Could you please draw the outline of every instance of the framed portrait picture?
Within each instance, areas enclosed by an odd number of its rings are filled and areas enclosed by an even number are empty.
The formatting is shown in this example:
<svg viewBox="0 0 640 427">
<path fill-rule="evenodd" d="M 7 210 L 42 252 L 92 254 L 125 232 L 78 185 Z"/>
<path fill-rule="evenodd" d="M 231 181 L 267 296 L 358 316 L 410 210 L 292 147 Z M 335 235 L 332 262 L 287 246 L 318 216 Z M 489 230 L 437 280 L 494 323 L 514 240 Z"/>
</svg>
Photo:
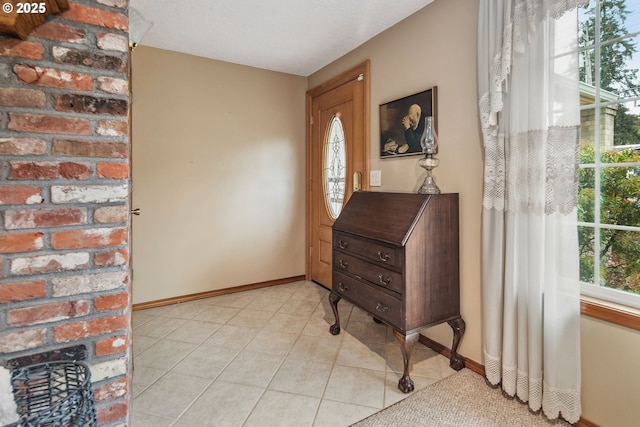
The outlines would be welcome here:
<svg viewBox="0 0 640 427">
<path fill-rule="evenodd" d="M 432 117 L 433 131 L 437 134 L 437 87 L 435 86 L 427 90 L 380 105 L 380 158 L 395 158 L 405 156 L 422 155 L 422 148 L 419 140 L 424 130 L 427 117 Z"/>
</svg>

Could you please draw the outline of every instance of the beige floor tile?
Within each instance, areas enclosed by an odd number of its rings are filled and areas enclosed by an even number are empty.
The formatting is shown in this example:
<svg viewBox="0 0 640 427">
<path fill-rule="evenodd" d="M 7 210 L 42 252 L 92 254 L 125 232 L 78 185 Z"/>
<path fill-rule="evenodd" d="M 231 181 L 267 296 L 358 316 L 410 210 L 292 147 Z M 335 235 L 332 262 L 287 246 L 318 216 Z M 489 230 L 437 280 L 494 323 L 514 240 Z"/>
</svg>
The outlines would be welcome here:
<svg viewBox="0 0 640 427">
<path fill-rule="evenodd" d="M 207 304 L 210 304 L 218 306 L 236 308 L 244 308 L 256 299 L 257 295 L 246 292 L 239 292 L 237 293 L 229 294 L 216 297 L 212 298 L 207 301 Z"/>
<path fill-rule="evenodd" d="M 308 322 L 308 317 L 294 314 L 279 313 L 275 313 L 271 319 L 267 323 L 264 327 L 264 330 L 269 330 L 299 334 Z"/>
<path fill-rule="evenodd" d="M 329 400 L 324 399 L 321 403 L 313 427 L 346 427 L 379 411 L 380 409 Z"/>
<path fill-rule="evenodd" d="M 345 337 L 341 343 L 337 359 L 336 364 L 355 367 L 384 371 L 386 370 L 387 362 L 385 358 L 385 344 L 366 342 L 354 339 L 350 337 Z"/>
<path fill-rule="evenodd" d="M 178 328 L 165 337 L 165 338 L 170 340 L 200 344 L 208 338 L 222 326 L 221 324 L 195 320 L 190 320 L 182 326 Z"/>
<path fill-rule="evenodd" d="M 134 371 L 132 382 L 132 427 L 143 427 L 147 425 L 181 427 L 297 426 L 334 427 L 347 426 L 410 395 L 399 392 L 397 385 L 403 368 L 402 355 L 390 328 L 373 322 L 371 316 L 343 299 L 338 305 L 342 332 L 334 336 L 328 330 L 335 320 L 328 298 L 329 290 L 311 282 L 302 281 L 157 308 L 133 312 Z M 417 343 L 412 352 L 411 375 L 416 391 L 455 372 L 448 365 L 448 359 Z"/>
<path fill-rule="evenodd" d="M 154 318 L 145 323 L 134 330 L 135 334 L 158 338 L 163 338 L 187 322 L 187 320 L 181 319 L 169 319 L 161 317 L 154 317 Z"/>
<path fill-rule="evenodd" d="M 298 338 L 298 334 L 296 334 L 267 330 L 261 330 L 244 349 L 260 353 L 266 353 L 280 355 L 284 356 L 289 352 Z"/>
<path fill-rule="evenodd" d="M 335 365 L 328 383 L 327 388 L 323 397 L 326 399 L 382 409 L 384 405 L 385 377 L 385 372 L 373 370 Z"/>
<path fill-rule="evenodd" d="M 289 358 L 285 360 L 272 380 L 268 387 L 268 389 L 319 398 L 323 395 L 332 368 L 331 364 Z"/>
<path fill-rule="evenodd" d="M 217 378 L 217 380 L 250 386 L 266 388 L 283 361 L 283 356 L 242 350 Z"/>
<path fill-rule="evenodd" d="M 325 337 L 331 335 L 329 331 L 330 326 L 332 325 L 334 320 L 333 317 L 331 319 L 327 319 L 323 317 L 313 315 L 307 322 L 303 329 L 301 333 L 304 335 L 310 335 L 314 336 Z"/>
<path fill-rule="evenodd" d="M 206 388 L 210 384 L 210 380 L 202 378 L 181 375 L 169 372 L 149 387 L 133 400 L 132 406 L 134 410 L 154 415 L 169 418 L 177 418 Z"/>
<path fill-rule="evenodd" d="M 279 313 L 294 314 L 300 316 L 306 316 L 308 319 L 315 311 L 319 305 L 319 301 L 311 301 L 291 298 L 286 301 L 278 310 Z"/>
<path fill-rule="evenodd" d="M 367 342 L 381 343 L 384 344 L 387 342 L 387 330 L 389 329 L 386 325 L 375 323 L 372 317 L 369 317 L 363 321 L 352 318 L 349 321 L 344 330 L 360 341 Z"/>
<path fill-rule="evenodd" d="M 235 316 L 237 313 L 241 311 L 241 308 L 226 307 L 218 306 L 211 306 L 207 305 L 195 318 L 197 320 L 217 323 L 221 324 L 225 324 L 228 320 Z"/>
<path fill-rule="evenodd" d="M 262 388 L 253 387 L 219 381 L 215 381 L 195 402 L 181 417 L 174 426 L 179 427 L 207 427 L 211 426 L 220 427 L 241 427 L 263 392 Z"/>
<path fill-rule="evenodd" d="M 274 312 L 265 311 L 249 309 L 243 309 L 225 323 L 232 325 L 243 326 L 248 327 L 261 328 L 274 316 Z"/>
<path fill-rule="evenodd" d="M 141 335 L 135 334 L 134 337 L 135 338 L 132 342 L 133 350 L 133 354 L 134 356 L 138 355 L 145 350 L 160 340 L 160 338 L 149 337 Z"/>
<path fill-rule="evenodd" d="M 184 357 L 196 348 L 195 344 L 166 340 L 160 340 L 135 357 L 135 366 L 144 366 L 168 370 L 172 367 Z"/>
<path fill-rule="evenodd" d="M 294 345 L 289 354 L 292 358 L 330 363 L 334 363 L 336 358 L 343 338 L 339 336 L 333 336 L 327 333 L 327 337 L 320 337 L 301 335 L 298 340 Z"/>
<path fill-rule="evenodd" d="M 262 295 L 250 303 L 245 307 L 247 309 L 258 310 L 262 311 L 277 312 L 285 303 L 290 297 L 281 298 Z"/>
<path fill-rule="evenodd" d="M 171 418 L 166 418 L 144 413 L 134 410 L 131 413 L 131 426 L 140 427 L 170 427 L 175 420 Z"/>
<path fill-rule="evenodd" d="M 321 399 L 267 390 L 261 398 L 245 423 L 242 427 L 270 427 L 274 426 L 283 427 L 299 427 L 312 426 L 316 411 Z"/>
<path fill-rule="evenodd" d="M 215 345 L 239 350 L 245 347 L 261 329 L 232 325 L 225 325 L 220 328 L 203 343 L 203 345 Z"/>
<path fill-rule="evenodd" d="M 171 369 L 171 372 L 198 377 L 213 379 L 217 377 L 228 365 L 238 353 L 240 350 L 217 346 L 203 345 L 194 350 Z"/>
<path fill-rule="evenodd" d="M 167 369 L 161 369 L 149 367 L 141 366 L 137 364 L 134 359 L 134 368 L 132 380 L 132 396 L 135 397 L 139 395 L 143 391 L 165 374 L 167 373 Z"/>
<path fill-rule="evenodd" d="M 157 317 L 157 316 L 147 313 L 147 310 L 140 310 L 136 311 L 132 311 L 132 326 L 134 329 L 153 319 Z"/>
<path fill-rule="evenodd" d="M 172 308 L 164 312 L 159 316 L 166 317 L 183 319 L 188 320 L 195 318 L 201 311 L 205 309 L 201 304 L 196 301 L 191 302 L 183 302 L 185 303 L 174 304 Z"/>
</svg>

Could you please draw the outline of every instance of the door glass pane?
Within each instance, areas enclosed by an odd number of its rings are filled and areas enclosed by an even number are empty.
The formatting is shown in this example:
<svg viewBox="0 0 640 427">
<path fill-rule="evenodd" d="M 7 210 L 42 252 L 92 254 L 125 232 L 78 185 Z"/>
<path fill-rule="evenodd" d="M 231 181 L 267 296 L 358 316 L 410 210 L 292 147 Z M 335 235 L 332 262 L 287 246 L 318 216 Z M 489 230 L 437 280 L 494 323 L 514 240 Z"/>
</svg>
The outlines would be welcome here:
<svg viewBox="0 0 640 427">
<path fill-rule="evenodd" d="M 323 162 L 323 172 L 324 190 L 326 203 L 329 214 L 333 219 L 337 218 L 342 208 L 345 192 L 346 170 L 346 149 L 343 126 L 339 117 L 335 115 L 329 123 L 324 145 Z"/>
</svg>

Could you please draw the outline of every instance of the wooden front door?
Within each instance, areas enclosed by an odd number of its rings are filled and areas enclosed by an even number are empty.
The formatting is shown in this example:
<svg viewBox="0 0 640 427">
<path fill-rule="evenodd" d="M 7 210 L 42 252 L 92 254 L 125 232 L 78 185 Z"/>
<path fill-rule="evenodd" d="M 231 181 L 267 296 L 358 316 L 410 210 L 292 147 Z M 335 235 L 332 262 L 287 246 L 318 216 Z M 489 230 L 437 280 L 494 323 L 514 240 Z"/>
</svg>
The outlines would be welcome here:
<svg viewBox="0 0 640 427">
<path fill-rule="evenodd" d="M 320 86 L 307 92 L 308 129 L 307 134 L 307 176 L 308 182 L 307 213 L 307 243 L 309 256 L 306 271 L 307 278 L 331 289 L 332 248 L 331 227 L 341 209 L 355 189 L 369 190 L 369 63 L 367 62 L 356 67 Z M 339 153 L 343 148 L 345 153 Z"/>
</svg>

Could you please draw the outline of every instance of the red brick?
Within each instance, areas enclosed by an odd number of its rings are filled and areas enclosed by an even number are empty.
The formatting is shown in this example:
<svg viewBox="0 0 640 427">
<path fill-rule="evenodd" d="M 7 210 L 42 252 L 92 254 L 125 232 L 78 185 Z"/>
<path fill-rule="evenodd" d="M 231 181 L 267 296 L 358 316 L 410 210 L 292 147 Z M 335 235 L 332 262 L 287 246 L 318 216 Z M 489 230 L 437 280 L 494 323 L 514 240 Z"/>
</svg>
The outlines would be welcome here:
<svg viewBox="0 0 640 427">
<path fill-rule="evenodd" d="M 91 127 L 88 119 L 71 117 L 50 116 L 46 115 L 24 114 L 9 113 L 9 120 L 8 129 L 16 131 L 31 132 L 54 133 L 68 134 L 87 135 L 91 134 Z"/>
<path fill-rule="evenodd" d="M 0 187 L 0 205 L 7 204 L 31 204 L 42 203 L 43 199 L 41 195 L 41 188 L 39 187 L 24 185 L 5 185 Z"/>
<path fill-rule="evenodd" d="M 3 333 L 0 333 L 0 354 L 6 354 L 19 351 L 41 347 L 45 344 L 46 334 L 46 328 L 34 329 L 27 329 L 23 328 L 21 330 Z"/>
<path fill-rule="evenodd" d="M 29 275 L 78 270 L 87 268 L 89 264 L 89 253 L 67 253 L 65 254 L 55 254 L 31 256 L 29 257 L 15 258 L 11 260 L 10 273 L 14 275 Z"/>
<path fill-rule="evenodd" d="M 97 42 L 97 46 L 101 49 L 114 51 L 127 52 L 129 44 L 128 37 L 120 34 L 108 33 L 102 33 L 96 34 Z"/>
<path fill-rule="evenodd" d="M 22 308 L 10 310 L 7 315 L 7 323 L 12 326 L 25 326 L 46 323 L 50 323 L 62 320 L 85 316 L 90 312 L 90 303 L 86 300 L 69 301 Z"/>
<path fill-rule="evenodd" d="M 87 223 L 87 209 L 80 208 L 43 209 L 15 210 L 9 210 L 5 211 L 5 229 L 17 229 L 43 227 L 50 227 L 70 225 L 81 225 Z"/>
<path fill-rule="evenodd" d="M 36 60 L 41 60 L 44 52 L 44 47 L 39 43 L 32 41 L 22 41 L 18 39 L 0 36 L 0 56 L 11 57 L 21 57 Z"/>
<path fill-rule="evenodd" d="M 121 158 L 128 158 L 128 145 L 124 143 L 105 141 L 83 141 L 77 140 L 55 139 L 53 143 L 52 150 L 53 155 L 67 156 L 86 157 Z"/>
<path fill-rule="evenodd" d="M 128 30 L 128 17 L 121 13 L 87 6 L 74 3 L 70 3 L 70 9 L 60 15 L 61 18 L 74 21 L 102 27 L 123 30 Z"/>
<path fill-rule="evenodd" d="M 97 0 L 97 2 L 104 5 L 113 7 L 118 8 L 127 9 L 129 4 L 129 0 Z"/>
<path fill-rule="evenodd" d="M 54 179 L 58 177 L 59 171 L 59 164 L 56 162 L 10 162 L 11 170 L 9 177 L 9 179 L 20 180 L 33 180 Z"/>
<path fill-rule="evenodd" d="M 60 94 L 55 96 L 53 102 L 53 108 L 58 111 L 73 112 L 87 114 L 91 114 L 121 116 L 127 116 L 128 112 L 128 101 L 123 99 L 101 98 L 87 95 L 71 94 Z"/>
<path fill-rule="evenodd" d="M 98 388 L 94 389 L 94 396 L 96 401 L 114 400 L 118 398 L 126 396 L 128 392 L 128 381 L 125 377 L 117 380 L 101 384 Z"/>
<path fill-rule="evenodd" d="M 54 46 L 52 52 L 54 60 L 59 63 L 92 68 L 95 69 L 116 71 L 122 73 L 127 72 L 128 68 L 126 57 L 100 54 L 84 50 L 74 49 L 58 46 Z"/>
<path fill-rule="evenodd" d="M 64 249 L 87 248 L 103 246 L 114 246 L 124 244 L 128 241 L 128 228 L 97 228 L 84 230 L 66 230 L 52 234 L 51 241 L 53 248 L 58 249 Z"/>
<path fill-rule="evenodd" d="M 99 135 L 108 136 L 128 136 L 129 132 L 129 123 L 126 121 L 100 120 L 96 129 L 96 131 Z"/>
<path fill-rule="evenodd" d="M 40 108 L 45 106 L 46 98 L 44 92 L 38 90 L 18 88 L 0 88 L 0 105 L 7 106 L 27 108 Z"/>
<path fill-rule="evenodd" d="M 127 338 L 126 336 L 115 336 L 117 337 L 112 337 L 102 340 L 97 341 L 95 345 L 95 355 L 98 356 L 111 355 L 121 353 L 127 350 L 128 347 Z"/>
<path fill-rule="evenodd" d="M 98 79 L 100 91 L 101 90 L 109 93 L 123 95 L 128 94 L 129 90 L 128 81 L 123 79 L 109 77 L 100 76 Z"/>
<path fill-rule="evenodd" d="M 94 306 L 97 311 L 103 311 L 120 310 L 125 308 L 128 306 L 129 296 L 127 293 L 120 293 L 118 294 L 104 295 L 96 297 L 94 302 Z"/>
<path fill-rule="evenodd" d="M 119 179 L 124 179 L 128 178 L 129 174 L 129 167 L 127 164 L 117 163 L 98 163 L 97 168 L 98 176 L 102 178 Z"/>
<path fill-rule="evenodd" d="M 125 249 L 117 249 L 112 251 L 100 252 L 94 254 L 94 264 L 101 267 L 110 266 L 114 266 L 125 265 L 128 261 L 128 251 Z"/>
<path fill-rule="evenodd" d="M 113 333 L 122 330 L 126 330 L 129 324 L 127 315 L 106 317 L 76 322 L 72 322 L 60 325 L 53 328 L 53 335 L 55 342 L 66 342 L 89 337 Z"/>
<path fill-rule="evenodd" d="M 0 155 L 40 155 L 46 153 L 47 144 L 45 141 L 35 138 L 0 138 Z"/>
<path fill-rule="evenodd" d="M 83 91 L 89 91 L 93 89 L 93 77 L 87 74 L 50 68 L 39 67 L 21 64 L 16 64 L 13 68 L 14 73 L 17 75 L 18 79 L 26 83 L 43 86 L 67 89 Z"/>
<path fill-rule="evenodd" d="M 31 281 L 33 282 L 12 283 L 0 285 L 0 303 L 7 303 L 23 301 L 33 299 L 41 298 L 46 296 L 46 281 Z"/>
<path fill-rule="evenodd" d="M 79 44 L 86 44 L 87 42 L 86 32 L 82 29 L 76 28 L 53 21 L 48 21 L 33 30 L 30 34 L 31 36 L 50 39 Z"/>
<path fill-rule="evenodd" d="M 121 419 L 126 417 L 128 412 L 128 407 L 127 402 L 117 402 L 107 406 L 100 406 L 97 410 L 97 420 L 99 425 L 103 425 L 114 422 Z"/>
<path fill-rule="evenodd" d="M 94 218 L 96 222 L 101 223 L 119 223 L 126 222 L 129 216 L 129 210 L 127 206 L 122 205 L 120 206 L 112 206 L 102 207 L 95 210 L 94 214 Z"/>
<path fill-rule="evenodd" d="M 59 172 L 61 177 L 68 179 L 84 180 L 90 178 L 92 174 L 91 168 L 88 164 L 84 164 L 72 162 L 61 162 Z"/>
<path fill-rule="evenodd" d="M 44 233 L 20 233 L 18 234 L 4 234 L 0 235 L 0 253 L 10 254 L 11 253 L 35 251 L 43 248 L 44 244 Z"/>
</svg>

